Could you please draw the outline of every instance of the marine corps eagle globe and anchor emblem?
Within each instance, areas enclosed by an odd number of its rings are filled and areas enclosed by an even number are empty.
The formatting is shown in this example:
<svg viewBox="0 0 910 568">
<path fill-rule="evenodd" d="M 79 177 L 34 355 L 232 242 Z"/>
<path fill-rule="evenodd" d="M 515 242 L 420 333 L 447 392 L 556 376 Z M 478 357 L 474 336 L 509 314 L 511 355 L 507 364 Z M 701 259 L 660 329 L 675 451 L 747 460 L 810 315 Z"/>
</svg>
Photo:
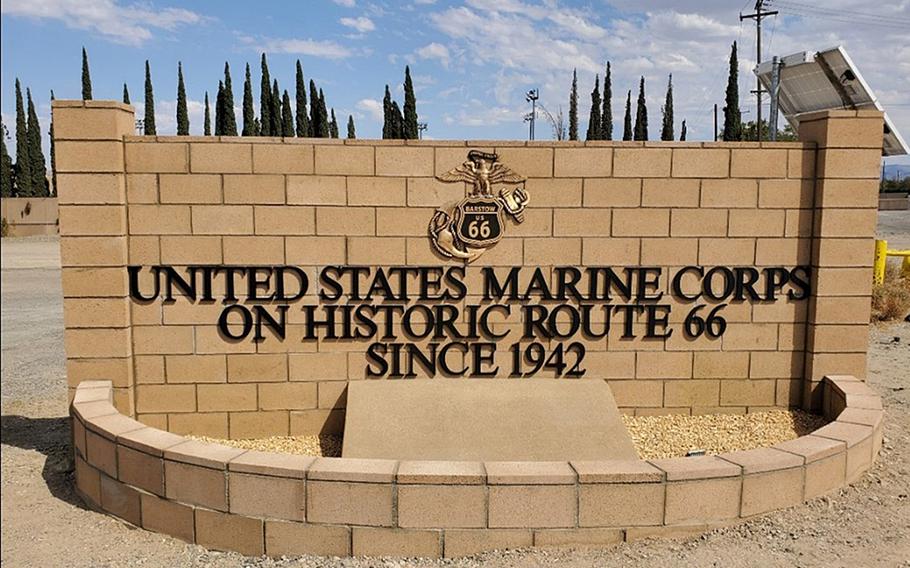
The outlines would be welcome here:
<svg viewBox="0 0 910 568">
<path fill-rule="evenodd" d="M 523 185 L 526 179 L 499 162 L 497 154 L 471 150 L 463 164 L 436 178 L 440 181 L 450 183 L 462 182 L 473 185 L 470 193 L 460 201 L 438 208 L 429 224 L 429 234 L 431 241 L 438 252 L 448 258 L 462 259 L 469 263 L 474 261 L 502 238 L 505 228 L 505 215 L 509 216 L 517 223 L 524 222 L 524 209 L 530 198 Z M 495 195 L 493 186 L 497 184 L 506 184 Z"/>
</svg>

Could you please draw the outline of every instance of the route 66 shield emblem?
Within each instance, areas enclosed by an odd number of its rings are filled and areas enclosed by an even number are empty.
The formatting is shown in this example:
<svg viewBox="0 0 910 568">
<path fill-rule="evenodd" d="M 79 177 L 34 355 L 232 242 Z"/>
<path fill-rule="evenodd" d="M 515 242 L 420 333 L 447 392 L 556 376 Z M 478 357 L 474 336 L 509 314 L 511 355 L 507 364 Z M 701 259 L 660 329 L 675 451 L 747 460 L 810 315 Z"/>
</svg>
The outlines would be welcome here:
<svg viewBox="0 0 910 568">
<path fill-rule="evenodd" d="M 489 248 L 497 243 L 503 237 L 506 216 L 521 224 L 524 220 L 524 210 L 530 198 L 523 185 L 526 179 L 499 162 L 497 154 L 474 150 L 470 150 L 466 161 L 450 171 L 437 176 L 437 180 L 448 183 L 463 183 L 470 187 L 470 192 L 464 199 L 438 208 L 434 213 L 428 227 L 428 233 L 435 250 L 445 258 L 461 259 L 469 263 L 475 261 Z M 498 183 L 506 186 L 495 190 Z"/>
<path fill-rule="evenodd" d="M 467 197 L 456 206 L 456 213 L 455 225 L 459 240 L 470 246 L 485 248 L 491 246 L 500 240 L 503 234 L 503 206 L 499 199 L 491 197 Z"/>
</svg>

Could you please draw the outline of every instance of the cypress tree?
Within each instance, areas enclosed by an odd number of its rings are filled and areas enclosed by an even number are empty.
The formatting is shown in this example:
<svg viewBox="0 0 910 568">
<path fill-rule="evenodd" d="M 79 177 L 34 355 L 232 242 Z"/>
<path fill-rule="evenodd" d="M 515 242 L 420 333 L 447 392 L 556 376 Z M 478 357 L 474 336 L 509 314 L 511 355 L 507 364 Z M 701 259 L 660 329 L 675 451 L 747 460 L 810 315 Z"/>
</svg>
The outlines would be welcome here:
<svg viewBox="0 0 910 568">
<path fill-rule="evenodd" d="M 27 131 L 29 148 L 28 152 L 31 163 L 32 187 L 33 195 L 41 197 L 49 195 L 48 187 L 46 162 L 42 149 L 42 141 L 39 123 L 34 103 L 30 93 L 30 89 L 26 89 L 27 101 L 27 110 L 28 114 L 27 125 Z"/>
<path fill-rule="evenodd" d="M 130 97 L 127 85 L 125 82 L 123 85 L 122 103 L 127 104 L 131 104 Z"/>
<path fill-rule="evenodd" d="M 334 111 L 333 107 L 330 112 L 331 117 L 329 126 L 330 132 L 330 138 L 339 138 L 339 129 L 338 125 Z"/>
<path fill-rule="evenodd" d="M 612 86 L 611 65 L 608 60 L 606 67 L 603 94 L 603 106 L 602 113 L 601 140 L 613 140 L 612 101 Z"/>
<path fill-rule="evenodd" d="M 671 75 L 670 73 L 665 101 L 663 108 L 661 140 L 664 141 L 670 141 L 674 140 L 674 121 L 673 98 L 672 73 Z"/>
<path fill-rule="evenodd" d="M 282 97 L 282 137 L 294 137 L 295 133 L 294 122 L 294 118 L 289 95 L 287 90 L 285 90 Z"/>
<path fill-rule="evenodd" d="M 28 142 L 28 130 L 24 104 L 19 79 L 15 80 L 16 100 L 16 162 L 15 167 L 16 195 L 24 197 L 34 196 L 33 189 L 32 161 L 29 156 L 30 146 Z"/>
<path fill-rule="evenodd" d="M 640 87 L 637 102 L 637 107 L 633 139 L 637 141 L 648 141 L 648 120 L 645 93 L 645 81 L 643 75 L 640 80 Z"/>
<path fill-rule="evenodd" d="M 227 136 L 236 136 L 238 135 L 232 87 L 232 82 L 230 72 L 229 64 L 225 61 L 224 72 L 225 77 L 224 81 L 223 114 L 222 135 Z"/>
<path fill-rule="evenodd" d="M 318 93 L 316 89 L 315 83 L 312 79 L 309 81 L 310 103 L 310 118 L 308 126 L 308 136 L 313 137 L 320 137 L 319 130 L 320 121 L 319 112 L 319 100 Z"/>
<path fill-rule="evenodd" d="M 392 138 L 397 139 L 403 139 L 403 126 L 404 121 L 403 116 L 397 101 L 392 101 Z"/>
<path fill-rule="evenodd" d="M 261 74 L 260 97 L 260 135 L 265 136 L 269 136 L 273 135 L 271 128 L 272 124 L 271 112 L 272 108 L 271 95 L 271 80 L 269 74 L 268 66 L 265 53 L 261 54 Z"/>
<path fill-rule="evenodd" d="M 151 77 L 149 61 L 145 61 L 145 91 L 144 128 L 144 134 L 149 135 L 156 135 L 155 114 L 155 109 L 153 89 Z"/>
<path fill-rule="evenodd" d="M 281 107 L 282 103 L 281 96 L 277 79 L 273 79 L 272 92 L 270 96 L 270 101 L 271 105 L 270 112 L 270 122 L 271 120 L 270 131 L 272 132 L 271 136 L 282 136 L 282 124 Z"/>
<path fill-rule="evenodd" d="M 737 44 L 734 40 L 729 60 L 729 73 L 725 101 L 724 112 L 723 141 L 737 141 L 741 139 L 742 133 L 741 113 L 739 107 L 738 78 L 738 65 Z"/>
<path fill-rule="evenodd" d="M 405 72 L 404 93 L 403 120 L 402 138 L 409 139 L 417 139 L 419 135 L 418 126 L 418 117 L 416 109 L 416 99 L 412 80 L 410 75 L 409 66 L 406 66 Z"/>
<path fill-rule="evenodd" d="M 356 137 L 355 126 L 353 116 L 349 115 L 347 126 L 347 139 L 355 139 Z"/>
<path fill-rule="evenodd" d="M 320 137 L 325 138 L 329 138 L 331 135 L 331 130 L 329 121 L 329 117 L 326 104 L 323 90 L 320 87 L 319 92 L 319 107 L 320 125 L 319 127 Z"/>
<path fill-rule="evenodd" d="M 569 109 L 569 140 L 578 140 L 578 112 L 577 105 L 578 101 L 577 82 L 577 69 L 573 69 L 573 78 L 570 92 Z"/>
<path fill-rule="evenodd" d="M 624 123 L 623 137 L 623 141 L 631 141 L 633 138 L 632 122 L 631 113 L 631 90 L 629 90 L 627 94 L 627 99 L 625 108 Z"/>
<path fill-rule="evenodd" d="M 51 162 L 51 175 L 53 194 L 57 194 L 57 188 L 56 155 L 55 148 L 53 115 L 52 113 L 49 129 L 50 158 Z M 50 98 L 52 105 L 55 98 L 53 90 L 50 90 Z"/>
<path fill-rule="evenodd" d="M 87 54 L 84 46 L 82 49 L 82 96 L 83 100 L 92 100 L 92 87 Z"/>
<path fill-rule="evenodd" d="M 176 113 L 177 135 L 189 135 L 189 121 L 184 80 L 182 70 L 182 63 L 178 61 L 178 79 L 177 92 Z"/>
<path fill-rule="evenodd" d="M 5 140 L 5 128 L 0 120 L 0 197 L 9 197 L 13 196 L 13 169 L 11 156 L 9 155 Z M 349 122 L 349 129 L 353 126 Z"/>
<path fill-rule="evenodd" d="M 686 120 L 683 120 L 681 126 L 680 141 L 686 141 L 687 137 L 687 125 Z"/>
<path fill-rule="evenodd" d="M 388 83 L 385 87 L 385 92 L 383 102 L 383 119 L 382 139 L 389 139 L 393 138 L 393 126 L 392 101 Z"/>
<path fill-rule="evenodd" d="M 252 92 L 250 67 L 247 62 L 245 69 L 245 74 L 243 98 L 243 119 L 242 136 L 254 136 L 259 134 L 254 128 L 255 122 L 255 113 L 253 105 L 253 96 Z"/>
<path fill-rule="evenodd" d="M 307 105 L 306 86 L 301 63 L 298 58 L 296 65 L 296 111 L 295 115 L 296 121 L 296 135 L 299 137 L 307 137 L 309 134 L 309 122 L 307 114 Z"/>
<path fill-rule="evenodd" d="M 600 133 L 601 123 L 601 101 L 599 81 L 599 74 L 595 79 L 595 85 L 591 95 L 591 106 L 586 140 L 597 140 L 601 139 Z"/>
<path fill-rule="evenodd" d="M 216 96 L 215 111 L 215 135 L 220 137 L 223 133 L 224 118 L 223 114 L 224 106 L 224 93 L 223 82 L 219 79 L 218 91 Z"/>
<path fill-rule="evenodd" d="M 206 90 L 204 100 L 204 135 L 209 136 L 212 134 L 211 129 L 211 120 L 210 111 L 209 96 Z"/>
</svg>

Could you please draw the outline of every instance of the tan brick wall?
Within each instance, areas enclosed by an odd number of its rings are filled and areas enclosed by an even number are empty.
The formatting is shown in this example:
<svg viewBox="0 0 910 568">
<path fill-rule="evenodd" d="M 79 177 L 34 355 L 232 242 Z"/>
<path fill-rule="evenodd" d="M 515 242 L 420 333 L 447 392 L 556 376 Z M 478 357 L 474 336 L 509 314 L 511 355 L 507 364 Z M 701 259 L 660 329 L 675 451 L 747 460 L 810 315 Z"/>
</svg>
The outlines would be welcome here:
<svg viewBox="0 0 910 568">
<path fill-rule="evenodd" d="M 873 179 L 878 171 L 873 140 L 839 134 L 855 122 L 867 133 L 880 115 L 833 113 L 804 120 L 804 143 L 618 143 L 424 142 L 133 136 L 128 107 L 117 104 L 58 102 L 53 111 L 76 124 L 86 118 L 111 124 L 62 130 L 61 209 L 70 385 L 88 378 L 112 378 L 126 412 L 176 432 L 245 437 L 266 432 L 296 434 L 340 428 L 347 380 L 364 379 L 366 341 L 300 341 L 303 325 L 300 305 L 318 303 L 313 291 L 289 310 L 286 340 L 227 342 L 215 327 L 222 306 L 177 301 L 145 305 L 126 300 L 125 265 L 251 264 L 300 266 L 312 279 L 325 265 L 452 265 L 435 254 L 425 234 L 434 209 L 464 194 L 460 184 L 442 184 L 433 177 L 461 163 L 471 148 L 497 152 L 504 163 L 526 177 L 530 200 L 523 225 L 508 223 L 503 240 L 465 270 L 470 304 L 479 300 L 481 267 L 539 267 L 552 278 L 554 266 L 658 266 L 664 271 L 659 286 L 670 306 L 674 336 L 666 340 L 624 339 L 617 333 L 598 341 L 585 339 L 587 378 L 609 380 L 620 408 L 631 413 L 733 411 L 802 404 L 799 382 L 808 377 L 806 397 L 825 373 L 863 373 L 875 200 Z M 687 264 L 764 267 L 812 264 L 814 271 L 811 301 L 733 302 L 723 310 L 729 326 L 721 339 L 688 339 L 681 334 L 682 320 L 695 304 L 669 298 L 671 276 Z M 497 353 L 497 364 L 508 365 L 510 337 Z"/>
<path fill-rule="evenodd" d="M 812 226 L 813 296 L 809 305 L 810 315 L 807 326 L 803 404 L 818 409 L 821 402 L 820 383 L 825 373 L 849 374 L 865 378 L 872 279 L 868 275 L 872 263 L 876 222 L 882 123 L 881 113 L 874 111 L 836 111 L 806 116 L 800 123 L 800 138 L 816 143 L 818 156 L 814 191 L 815 209 Z"/>
<path fill-rule="evenodd" d="M 129 415 L 135 414 L 134 372 L 130 307 L 125 275 L 129 248 L 126 184 L 123 137 L 135 132 L 132 107 L 108 101 L 55 101 L 53 107 L 58 177 L 58 195 L 61 232 L 61 258 L 63 278 L 65 341 L 68 380 L 71 396 L 76 385 L 85 380 L 107 377 L 115 384 L 114 402 L 119 411 Z"/>
</svg>

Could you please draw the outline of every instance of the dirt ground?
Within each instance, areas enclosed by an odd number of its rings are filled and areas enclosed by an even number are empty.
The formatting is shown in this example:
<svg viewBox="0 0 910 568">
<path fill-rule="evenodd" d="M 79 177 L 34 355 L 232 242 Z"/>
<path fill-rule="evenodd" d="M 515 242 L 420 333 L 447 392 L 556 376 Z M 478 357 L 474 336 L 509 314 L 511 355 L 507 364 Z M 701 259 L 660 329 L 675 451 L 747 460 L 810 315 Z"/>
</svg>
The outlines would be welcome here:
<svg viewBox="0 0 910 568">
<path fill-rule="evenodd" d="M 73 567 L 176 566 L 252 567 L 487 566 L 514 568 L 552 566 L 587 567 L 649 566 L 798 567 L 910 566 L 910 368 L 910 324 L 901 323 L 873 328 L 870 338 L 868 383 L 882 395 L 886 413 L 885 441 L 879 461 L 869 473 L 851 487 L 799 506 L 688 540 L 645 541 L 592 550 L 555 549 L 494 552 L 459 560 L 337 559 L 313 557 L 271 559 L 216 552 L 127 526 L 112 518 L 87 510 L 73 493 L 66 404 L 59 264 L 56 238 L 37 239 L 2 239 L 2 254 L 2 384 L 2 532 L 0 564 L 4 566 Z M 880 234 L 895 244 L 910 245 L 910 216 L 905 211 L 880 214 Z"/>
</svg>

